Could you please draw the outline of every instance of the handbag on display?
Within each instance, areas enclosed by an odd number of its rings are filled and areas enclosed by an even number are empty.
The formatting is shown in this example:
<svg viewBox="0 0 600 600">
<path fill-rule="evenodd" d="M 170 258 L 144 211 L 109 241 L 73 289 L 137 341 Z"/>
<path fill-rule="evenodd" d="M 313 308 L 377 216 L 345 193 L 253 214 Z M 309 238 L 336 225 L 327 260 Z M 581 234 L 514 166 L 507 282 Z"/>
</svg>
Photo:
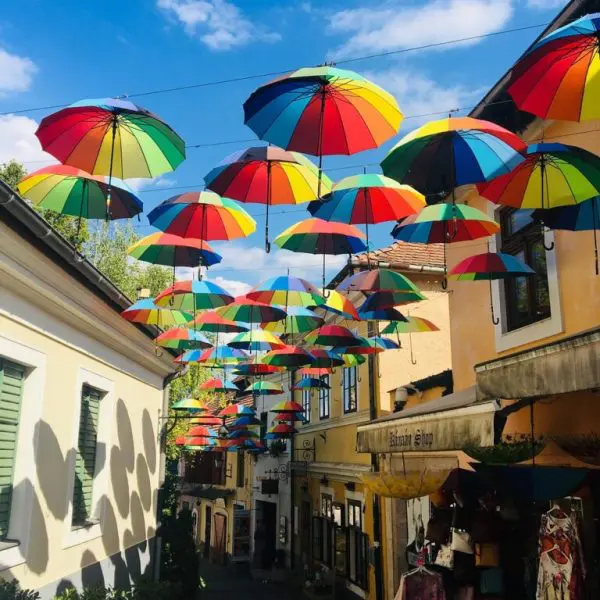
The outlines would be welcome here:
<svg viewBox="0 0 600 600">
<path fill-rule="evenodd" d="M 452 514 L 451 510 L 435 509 L 427 524 L 426 535 L 425 534 L 426 539 L 439 545 L 442 545 L 447 543 L 450 537 Z"/>
<path fill-rule="evenodd" d="M 498 567 L 500 564 L 500 549 L 497 543 L 488 542 L 486 543 L 475 543 L 474 547 L 475 551 L 475 565 L 478 567 Z"/>
<path fill-rule="evenodd" d="M 467 531 L 461 531 L 453 529 L 452 532 L 451 543 L 451 547 L 453 551 L 472 555 L 474 552 L 473 544 L 471 536 Z"/>
<path fill-rule="evenodd" d="M 435 565 L 446 568 L 452 570 L 454 565 L 454 553 L 449 543 L 440 546 L 434 562 Z"/>
</svg>

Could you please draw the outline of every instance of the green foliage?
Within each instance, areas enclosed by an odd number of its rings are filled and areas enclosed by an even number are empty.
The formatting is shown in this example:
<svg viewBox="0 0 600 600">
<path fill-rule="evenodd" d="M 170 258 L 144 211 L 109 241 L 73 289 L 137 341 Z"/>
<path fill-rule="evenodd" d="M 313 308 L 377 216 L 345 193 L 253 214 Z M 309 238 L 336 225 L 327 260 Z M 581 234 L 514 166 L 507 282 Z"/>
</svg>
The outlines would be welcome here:
<svg viewBox="0 0 600 600">
<path fill-rule="evenodd" d="M 181 596 L 181 586 L 177 583 L 156 581 L 143 577 L 136 581 L 132 588 L 127 590 L 121 590 L 104 586 L 100 584 L 86 588 L 80 592 L 72 587 L 66 589 L 60 595 L 55 596 L 54 600 L 178 600 Z M 34 600 L 34 596 L 30 598 L 24 598 L 18 600 Z"/>
<path fill-rule="evenodd" d="M 77 218 L 41 208 L 33 204 L 32 207 L 37 212 L 56 230 L 70 243 L 74 246 L 81 252 L 89 238 L 89 233 L 87 221 L 82 219 L 80 225 Z M 13 160 L 0 165 L 0 178 L 16 191 L 17 185 L 22 178 L 28 174 L 23 165 Z"/>
<path fill-rule="evenodd" d="M 523 435 L 510 435 L 494 446 L 488 447 L 482 447 L 472 444 L 467 445 L 462 449 L 467 455 L 484 464 L 505 465 L 513 464 L 527 460 L 538 454 L 544 447 L 546 442 L 540 438 L 532 440 L 531 436 Z"/>
<path fill-rule="evenodd" d="M 40 597 L 39 593 L 31 590 L 23 590 L 19 589 L 18 581 L 14 580 L 10 581 L 0 580 L 0 600 L 38 600 Z"/>
</svg>

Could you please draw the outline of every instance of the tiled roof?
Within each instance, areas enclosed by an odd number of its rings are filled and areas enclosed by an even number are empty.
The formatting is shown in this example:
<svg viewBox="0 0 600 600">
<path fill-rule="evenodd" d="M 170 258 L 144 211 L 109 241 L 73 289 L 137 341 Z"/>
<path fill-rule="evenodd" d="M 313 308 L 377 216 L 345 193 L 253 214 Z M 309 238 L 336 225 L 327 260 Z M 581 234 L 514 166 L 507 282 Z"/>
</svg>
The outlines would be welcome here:
<svg viewBox="0 0 600 600">
<path fill-rule="evenodd" d="M 414 265 L 432 267 L 444 267 L 444 255 L 443 244 L 422 244 L 397 241 L 389 246 L 369 253 L 369 258 L 372 263 L 383 262 L 398 266 L 403 265 Z M 367 265 L 367 253 L 362 253 L 353 257 L 353 262 L 358 261 L 358 265 Z"/>
</svg>

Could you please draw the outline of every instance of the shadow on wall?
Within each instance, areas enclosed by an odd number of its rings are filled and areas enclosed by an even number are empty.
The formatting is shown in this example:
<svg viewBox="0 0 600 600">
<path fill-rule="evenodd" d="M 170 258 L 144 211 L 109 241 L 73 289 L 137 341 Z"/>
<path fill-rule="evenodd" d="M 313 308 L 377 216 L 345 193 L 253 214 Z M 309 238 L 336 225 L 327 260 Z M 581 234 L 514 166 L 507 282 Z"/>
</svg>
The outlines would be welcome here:
<svg viewBox="0 0 600 600">
<path fill-rule="evenodd" d="M 110 455 L 110 473 L 114 497 L 118 511 L 122 518 L 127 518 L 129 514 L 130 502 L 129 482 L 125 463 L 125 459 L 121 450 L 118 446 L 113 446 Z"/>
<path fill-rule="evenodd" d="M 148 410 L 144 408 L 142 416 L 142 424 L 143 446 L 145 459 L 146 459 L 148 468 L 151 474 L 156 473 L 157 463 L 157 439 L 150 414 Z"/>
<path fill-rule="evenodd" d="M 116 409 L 116 416 L 119 447 L 123 461 L 125 467 L 129 473 L 133 473 L 135 465 L 135 452 L 133 434 L 129 412 L 125 403 L 120 397 Z"/>
</svg>

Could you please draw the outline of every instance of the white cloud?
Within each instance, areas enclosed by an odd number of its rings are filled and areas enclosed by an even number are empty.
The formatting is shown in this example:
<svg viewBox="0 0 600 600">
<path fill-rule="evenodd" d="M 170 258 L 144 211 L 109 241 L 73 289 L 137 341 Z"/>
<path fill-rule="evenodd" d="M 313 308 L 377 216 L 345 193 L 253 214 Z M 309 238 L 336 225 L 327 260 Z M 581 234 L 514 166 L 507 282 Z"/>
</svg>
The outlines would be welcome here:
<svg viewBox="0 0 600 600">
<path fill-rule="evenodd" d="M 250 21 L 235 4 L 226 0 L 157 0 L 157 6 L 178 22 L 184 29 L 189 36 L 197 37 L 210 49 L 216 51 L 222 51 L 245 45 L 253 41 L 274 42 L 278 41 L 282 38 L 278 33 L 272 32 Z"/>
<path fill-rule="evenodd" d="M 28 58 L 11 54 L 5 50 L 0 48 L 0 95 L 5 95 L 11 92 L 21 92 L 26 91 L 30 88 L 33 77 L 38 70 L 35 64 Z"/>
<path fill-rule="evenodd" d="M 423 5 L 406 6 L 395 0 L 384 4 L 379 8 L 360 8 L 344 10 L 335 13 L 330 17 L 329 28 L 330 33 L 343 35 L 350 38 L 331 54 L 335 57 L 354 55 L 365 52 L 384 52 L 488 34 L 499 30 L 507 24 L 513 13 L 512 0 L 433 0 Z M 473 40 L 464 44 L 475 44 L 479 40 Z"/>
<path fill-rule="evenodd" d="M 527 7 L 538 10 L 553 10 L 564 7 L 568 2 L 568 0 L 527 0 Z"/>
<path fill-rule="evenodd" d="M 429 78 L 425 75 L 400 66 L 380 71 L 366 72 L 364 75 L 378 84 L 395 96 L 403 113 L 411 118 L 406 120 L 403 124 L 403 131 L 416 127 L 427 121 L 442 118 L 451 110 L 470 107 L 476 103 L 489 88 L 485 86 L 467 87 L 462 85 L 444 86 Z"/>
<path fill-rule="evenodd" d="M 228 279 L 221 276 L 217 276 L 213 278 L 211 276 L 211 281 L 222 287 L 227 291 L 234 296 L 238 296 L 246 294 L 250 290 L 252 286 L 245 282 L 237 280 L 232 279 Z"/>
<path fill-rule="evenodd" d="M 132 191 L 136 193 L 149 188 L 162 188 L 174 186 L 177 182 L 175 179 L 163 175 L 153 178 L 131 178 L 124 181 L 125 186 L 129 187 Z M 116 180 L 120 183 L 122 181 Z"/>
<path fill-rule="evenodd" d="M 39 139 L 34 135 L 39 123 L 28 117 L 16 115 L 0 115 L 0 164 L 8 162 L 13 159 L 24 164 L 29 172 L 57 161 L 54 157 L 42 150 Z"/>
</svg>

